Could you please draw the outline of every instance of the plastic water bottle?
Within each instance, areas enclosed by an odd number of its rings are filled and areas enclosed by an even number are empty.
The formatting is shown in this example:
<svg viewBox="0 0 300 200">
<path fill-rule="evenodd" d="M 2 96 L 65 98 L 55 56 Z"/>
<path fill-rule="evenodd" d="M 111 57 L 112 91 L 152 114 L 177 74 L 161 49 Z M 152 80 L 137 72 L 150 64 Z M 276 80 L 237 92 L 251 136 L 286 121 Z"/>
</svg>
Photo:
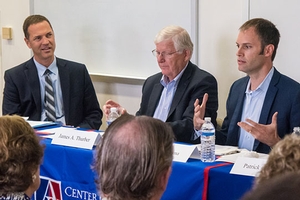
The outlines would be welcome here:
<svg viewBox="0 0 300 200">
<path fill-rule="evenodd" d="M 214 162 L 215 160 L 215 128 L 213 124 L 211 122 L 211 118 L 209 117 L 205 117 L 205 122 L 202 126 L 201 131 L 201 161 L 204 162 Z"/>
<path fill-rule="evenodd" d="M 111 107 L 110 110 L 110 112 L 107 118 L 107 125 L 109 126 L 113 121 L 119 117 L 119 115 L 117 111 L 117 108 L 113 107 Z"/>
<path fill-rule="evenodd" d="M 293 129 L 293 133 L 298 136 L 300 136 L 300 127 L 294 127 Z"/>
</svg>

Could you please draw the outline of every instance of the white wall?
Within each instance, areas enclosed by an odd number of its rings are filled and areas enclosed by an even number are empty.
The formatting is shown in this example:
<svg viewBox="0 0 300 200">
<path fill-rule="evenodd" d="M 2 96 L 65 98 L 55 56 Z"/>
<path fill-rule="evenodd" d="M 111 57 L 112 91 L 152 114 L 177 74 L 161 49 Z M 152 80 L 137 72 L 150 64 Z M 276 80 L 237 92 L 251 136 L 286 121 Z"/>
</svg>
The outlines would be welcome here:
<svg viewBox="0 0 300 200">
<path fill-rule="evenodd" d="M 236 49 L 236 39 L 239 27 L 247 20 L 248 8 L 248 0 L 228 0 L 224 1 L 216 0 L 200 0 L 199 3 L 199 67 L 208 71 L 214 75 L 218 82 L 218 88 L 219 104 L 218 117 L 224 118 L 226 114 L 226 101 L 230 85 L 237 79 L 245 75 L 237 70 L 236 55 L 235 57 Z"/>
<path fill-rule="evenodd" d="M 216 0 L 199 0 L 199 54 L 198 52 L 199 61 L 198 66 L 208 71 L 214 75 L 218 80 L 219 92 L 219 109 L 218 114 L 222 119 L 225 115 L 225 104 L 229 88 L 233 81 L 245 75 L 237 70 L 236 58 L 235 54 L 236 50 L 236 39 L 240 25 L 248 19 L 248 0 L 228 0 L 224 1 Z M 1 39 L 0 54 L 0 67 L 2 78 L 4 70 L 14 66 L 30 58 L 31 53 L 23 41 L 22 25 L 23 21 L 30 13 L 30 0 L 0 0 L 0 27 L 8 26 L 13 28 L 13 40 L 9 41 Z M 128 112 L 134 114 L 139 107 L 140 100 L 141 96 L 142 82 L 122 79 L 92 76 L 92 78 L 99 102 L 102 106 L 106 100 L 111 99 L 118 101 L 122 105 L 127 108 Z M 295 75 L 295 67 L 294 69 L 287 66 L 284 73 L 289 76 Z M 290 12 L 283 7 L 280 13 L 287 13 Z M 3 86 L 3 81 L 0 82 L 1 89 Z M 106 124 L 100 128 L 102 129 L 106 128 Z M 270 13 L 271 8 L 266 7 Z M 279 57 L 284 57 L 283 52 Z M 275 9 L 274 14 L 279 13 Z M 2 102 L 2 91 L 0 97 Z M 256 17 L 260 14 L 256 13 Z"/>
<path fill-rule="evenodd" d="M 272 0 L 251 0 L 250 6 L 251 8 L 250 13 L 249 11 L 250 18 L 261 17 L 271 20 L 275 24 L 279 30 L 281 36 L 276 56 L 273 64 L 281 73 L 285 74 L 290 77 L 299 82 L 300 81 L 299 64 L 297 59 L 299 56 L 300 36 L 300 20 L 299 15 L 300 1 L 298 0 L 281 1 L 279 0 L 276 1 Z M 265 9 L 271 5 L 273 6 L 269 9 Z"/>
<path fill-rule="evenodd" d="M 0 0 L 0 48 L 0 65 L 1 75 L 0 88 L 1 88 L 0 95 L 0 113 L 2 113 L 2 105 L 4 81 L 3 78 L 5 70 L 15 66 L 27 60 L 32 56 L 31 51 L 26 45 L 24 41 L 24 35 L 22 29 L 22 25 L 24 20 L 31 12 L 30 4 L 30 0 L 8 0 Z M 131 81 L 119 79 L 111 79 L 100 77 L 92 77 L 92 78 L 99 102 L 102 106 L 108 99 L 112 99 L 118 101 L 122 105 L 127 108 L 128 112 L 134 114 L 138 110 L 141 96 L 141 91 L 142 83 L 139 81 Z M 2 39 L 2 27 L 11 27 L 13 31 L 13 40 L 6 40 Z M 105 119 L 103 119 L 103 125 L 101 129 L 106 129 Z"/>
<path fill-rule="evenodd" d="M 108 78 L 95 76 L 91 76 L 96 91 L 99 102 L 101 104 L 101 108 L 109 98 L 117 102 L 127 109 L 127 112 L 134 115 L 139 108 L 142 91 L 142 83 L 138 81 L 133 81 L 129 83 L 128 84 L 128 80 L 119 79 L 115 78 Z M 103 117 L 103 121 L 102 119 L 103 124 L 100 129 L 105 129 L 106 127 L 105 117 Z"/>
<path fill-rule="evenodd" d="M 0 113 L 2 113 L 2 102 L 3 94 L 2 89 L 4 85 L 3 74 L 5 70 L 10 68 L 30 58 L 31 52 L 27 47 L 23 39 L 24 38 L 22 29 L 22 25 L 25 18 L 29 15 L 30 11 L 29 0 L 10 0 L 8 1 L 4 0 L 0 0 L 0 26 L 1 30 L 0 37 L 1 35 L 0 44 L 0 63 L 1 77 L 0 86 L 1 90 L 0 95 L 0 104 L 1 106 Z M 6 40 L 2 39 L 2 27 L 12 27 L 12 32 L 13 40 Z"/>
<path fill-rule="evenodd" d="M 1 30 L 3 26 L 4 27 L 11 27 L 12 31 L 13 39 L 11 40 L 7 40 L 1 39 L 1 47 L 2 51 L 1 52 L 2 60 L 1 67 L 2 71 L 3 71 L 24 61 L 29 58 L 31 54 L 25 43 L 23 39 L 24 38 L 22 29 L 22 25 L 25 18 L 29 15 L 30 11 L 29 4 L 29 0 L 21 0 L 23 1 L 15 0 L 6 1 L 2 0 L 0 2 L 0 11 L 1 15 L 0 18 L 0 22 Z M 0 33 L 2 34 L 2 29 Z"/>
</svg>

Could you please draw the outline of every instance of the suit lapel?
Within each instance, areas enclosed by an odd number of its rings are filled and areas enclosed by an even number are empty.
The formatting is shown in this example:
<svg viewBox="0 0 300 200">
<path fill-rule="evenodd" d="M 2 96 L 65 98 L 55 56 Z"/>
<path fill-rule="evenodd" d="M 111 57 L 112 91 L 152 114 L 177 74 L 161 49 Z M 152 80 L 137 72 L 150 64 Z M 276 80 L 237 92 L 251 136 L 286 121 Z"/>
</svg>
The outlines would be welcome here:
<svg viewBox="0 0 300 200">
<path fill-rule="evenodd" d="M 275 113 L 270 113 L 274 100 L 278 90 L 276 86 L 275 86 L 278 82 L 280 77 L 280 73 L 274 68 L 274 73 L 267 91 L 264 101 L 259 121 L 260 124 L 268 124 L 268 117 L 273 115 Z M 260 142 L 257 140 L 256 139 L 254 145 L 253 149 L 256 150 Z"/>
<path fill-rule="evenodd" d="M 239 139 L 240 135 L 239 127 L 237 125 L 237 121 L 238 123 L 241 119 L 242 112 L 241 111 L 243 110 L 243 106 L 245 95 L 246 88 L 249 80 L 249 77 L 247 77 L 244 82 L 240 84 L 239 89 L 236 91 L 231 91 L 237 94 L 237 99 L 236 106 L 234 112 L 232 116 L 231 125 L 228 127 L 232 127 L 232 130 L 228 130 L 228 132 L 236 133 L 238 134 L 232 134 L 236 136 L 234 139 L 235 141 L 234 143 L 238 144 Z"/>
<path fill-rule="evenodd" d="M 259 122 L 259 123 L 263 124 L 267 124 L 268 122 L 268 117 L 274 114 L 275 113 L 270 113 L 271 108 L 276 95 L 278 90 L 276 86 L 275 86 L 278 82 L 280 77 L 280 73 L 274 68 L 274 73 L 267 91 L 264 101 L 260 117 Z"/>
<path fill-rule="evenodd" d="M 184 95 L 185 92 L 188 85 L 190 81 L 189 80 L 191 76 L 192 70 L 191 62 L 189 62 L 189 63 L 182 75 L 177 86 L 177 88 L 173 98 L 171 106 L 169 111 L 167 119 L 172 113 L 173 113 Z"/>
<path fill-rule="evenodd" d="M 60 82 L 61 86 L 63 101 L 65 118 L 66 122 L 66 124 L 69 120 L 69 114 L 70 96 L 70 91 L 68 90 L 70 81 L 69 70 L 72 70 L 70 69 L 69 69 L 66 62 L 58 58 L 56 58 L 57 60 L 57 65 L 59 73 Z"/>
<path fill-rule="evenodd" d="M 148 107 L 146 114 L 146 115 L 151 116 L 153 116 L 157 105 L 160 99 L 161 94 L 163 89 L 163 87 L 160 82 L 156 84 L 153 87 L 150 97 Z"/>
<path fill-rule="evenodd" d="M 41 99 L 40 84 L 38 75 L 36 67 L 33 61 L 33 57 L 31 60 L 29 60 L 25 66 L 24 72 L 27 80 L 29 84 L 30 90 L 31 88 L 31 93 L 36 106 L 37 111 L 39 111 L 36 113 L 41 113 Z"/>
</svg>

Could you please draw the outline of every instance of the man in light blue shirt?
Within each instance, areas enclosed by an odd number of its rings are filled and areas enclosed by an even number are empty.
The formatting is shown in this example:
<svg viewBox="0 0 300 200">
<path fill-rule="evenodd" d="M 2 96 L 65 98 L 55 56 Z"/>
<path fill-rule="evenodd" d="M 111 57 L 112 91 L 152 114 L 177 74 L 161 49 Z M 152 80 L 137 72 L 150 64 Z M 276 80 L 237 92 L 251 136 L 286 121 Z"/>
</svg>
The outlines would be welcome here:
<svg viewBox="0 0 300 200">
<path fill-rule="evenodd" d="M 223 122 L 221 131 L 216 133 L 216 143 L 235 146 L 263 153 L 268 153 L 275 144 L 287 134 L 291 133 L 294 127 L 300 126 L 300 84 L 288 77 L 279 73 L 273 65 L 273 61 L 275 57 L 280 37 L 280 33 L 272 22 L 261 18 L 254 18 L 244 23 L 241 27 L 236 42 L 238 49 L 236 54 L 237 56 L 238 69 L 248 75 L 236 81 L 231 86 L 226 105 L 227 115 Z M 202 112 L 204 105 L 195 105 L 194 122 L 194 129 L 199 130 L 203 123 L 203 116 Z"/>
<path fill-rule="evenodd" d="M 199 68 L 190 61 L 193 51 L 193 44 L 189 35 L 186 30 L 178 26 L 167 26 L 160 31 L 156 36 L 154 42 L 156 47 L 152 52 L 156 59 L 161 71 L 147 78 L 144 83 L 142 91 L 142 96 L 140 108 L 135 115 L 145 115 L 157 118 L 167 123 L 172 127 L 176 140 L 181 142 L 196 143 L 200 143 L 199 139 L 194 140 L 193 118 L 194 108 L 193 104 L 196 99 L 202 100 L 205 93 L 211 95 L 203 115 L 210 117 L 216 126 L 216 119 L 218 104 L 218 100 L 217 81 L 211 74 Z M 103 107 L 106 115 L 109 113 L 109 107 L 118 107 L 120 111 L 125 109 L 121 105 L 109 99 Z"/>
<path fill-rule="evenodd" d="M 84 64 L 74 62 L 55 57 L 54 53 L 56 45 L 55 41 L 54 32 L 50 23 L 46 17 L 39 15 L 31 15 L 25 19 L 23 24 L 24 38 L 26 44 L 33 52 L 33 57 L 27 61 L 6 71 L 4 77 L 5 83 L 2 110 L 3 114 L 15 114 L 29 118 L 29 120 L 40 121 L 46 120 L 45 107 L 45 70 L 50 70 L 50 76 L 52 83 L 54 93 L 55 113 L 51 114 L 52 120 L 59 121 L 64 125 L 68 125 L 91 129 L 97 129 L 101 126 L 102 112 L 99 105 L 94 88 L 87 70 Z"/>
</svg>

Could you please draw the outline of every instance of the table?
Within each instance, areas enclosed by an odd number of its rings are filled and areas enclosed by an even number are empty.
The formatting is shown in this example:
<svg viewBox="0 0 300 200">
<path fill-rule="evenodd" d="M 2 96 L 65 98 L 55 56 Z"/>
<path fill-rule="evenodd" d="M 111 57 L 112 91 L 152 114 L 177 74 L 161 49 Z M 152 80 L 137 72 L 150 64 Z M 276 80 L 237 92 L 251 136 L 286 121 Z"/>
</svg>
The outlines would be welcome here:
<svg viewBox="0 0 300 200">
<path fill-rule="evenodd" d="M 162 198 L 162 200 L 180 199 L 195 200 L 205 199 L 210 200 L 237 200 L 247 191 L 251 188 L 255 177 L 237 175 L 229 173 L 233 165 L 234 164 L 221 162 L 208 163 L 204 163 L 199 160 L 189 159 L 187 163 L 173 162 L 172 174 L 171 174 L 167 188 Z"/>
<path fill-rule="evenodd" d="M 42 142 L 45 146 L 45 150 L 43 162 L 40 168 L 41 180 L 41 185 L 39 189 L 32 198 L 36 200 L 47 199 L 69 199 L 98 200 L 99 198 L 94 182 L 95 178 L 95 174 L 91 169 L 94 151 L 90 150 L 54 145 L 51 144 L 51 139 L 43 139 Z M 201 199 L 214 200 L 230 200 L 239 199 L 245 192 L 251 188 L 254 177 L 229 174 L 232 164 L 223 162 L 203 163 L 199 160 L 189 159 L 187 163 L 173 162 L 172 171 L 167 188 L 161 200 L 186 200 L 196 200 Z"/>
</svg>

